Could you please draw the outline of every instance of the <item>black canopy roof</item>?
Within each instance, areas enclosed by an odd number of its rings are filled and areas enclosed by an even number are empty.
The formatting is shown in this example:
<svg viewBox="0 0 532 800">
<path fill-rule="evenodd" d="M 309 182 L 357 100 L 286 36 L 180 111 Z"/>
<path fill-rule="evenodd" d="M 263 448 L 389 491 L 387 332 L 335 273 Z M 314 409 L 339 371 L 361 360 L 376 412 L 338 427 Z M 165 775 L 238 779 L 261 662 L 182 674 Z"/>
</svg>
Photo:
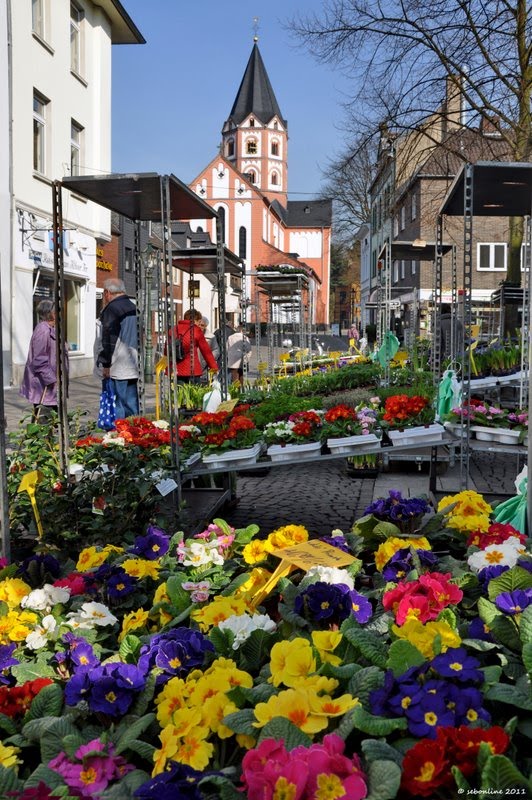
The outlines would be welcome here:
<svg viewBox="0 0 532 800">
<path fill-rule="evenodd" d="M 472 216 L 523 216 L 531 214 L 532 208 L 532 163 L 519 162 L 509 163 L 487 162 L 478 162 L 472 166 Z M 465 166 L 455 179 L 439 212 L 451 216 L 464 215 Z"/>
</svg>

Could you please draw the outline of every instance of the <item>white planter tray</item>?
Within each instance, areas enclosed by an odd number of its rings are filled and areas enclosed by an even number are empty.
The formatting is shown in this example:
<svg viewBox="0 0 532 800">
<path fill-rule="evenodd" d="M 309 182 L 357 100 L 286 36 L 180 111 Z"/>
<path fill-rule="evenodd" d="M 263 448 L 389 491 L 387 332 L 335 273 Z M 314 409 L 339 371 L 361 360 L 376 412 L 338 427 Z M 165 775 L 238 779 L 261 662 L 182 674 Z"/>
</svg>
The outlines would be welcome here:
<svg viewBox="0 0 532 800">
<path fill-rule="evenodd" d="M 442 424 L 447 432 L 448 431 L 452 436 L 459 438 L 467 436 L 467 425 L 464 424 L 463 428 L 459 423 L 446 422 Z"/>
<path fill-rule="evenodd" d="M 422 447 L 423 439 L 437 440 L 443 438 L 444 428 L 438 422 L 430 425 L 408 428 L 402 431 L 398 430 L 389 430 L 388 433 L 393 445 L 403 445 L 420 444 Z"/>
<path fill-rule="evenodd" d="M 356 435 L 345 437 L 340 437 L 327 439 L 327 446 L 334 454 L 349 454 L 356 453 L 357 449 L 362 446 L 370 446 L 378 444 L 381 440 L 375 434 L 371 433 L 372 434 Z"/>
<path fill-rule="evenodd" d="M 480 426 L 474 425 L 470 427 L 470 432 L 474 433 L 475 437 L 478 441 L 493 442 L 498 441 L 496 438 L 496 429 L 491 427 L 485 426 Z"/>
<path fill-rule="evenodd" d="M 182 466 L 185 470 L 190 468 L 201 459 L 201 454 L 199 451 L 192 454 L 186 459 L 184 461 Z"/>
<path fill-rule="evenodd" d="M 292 444 L 289 443 L 283 446 L 279 445 L 270 445 L 267 450 L 267 454 L 273 462 L 291 461 L 295 455 L 318 455 L 321 450 L 321 444 L 318 440 L 317 442 L 311 442 Z"/>
<path fill-rule="evenodd" d="M 203 456 L 202 461 L 205 466 L 209 467 L 225 469 L 237 469 L 254 464 L 262 448 L 262 443 L 260 441 L 251 447 L 238 450 L 230 450 L 224 453 L 212 454 Z"/>
<path fill-rule="evenodd" d="M 494 431 L 495 441 L 502 444 L 511 445 L 518 445 L 521 432 L 518 430 L 495 428 Z"/>
</svg>

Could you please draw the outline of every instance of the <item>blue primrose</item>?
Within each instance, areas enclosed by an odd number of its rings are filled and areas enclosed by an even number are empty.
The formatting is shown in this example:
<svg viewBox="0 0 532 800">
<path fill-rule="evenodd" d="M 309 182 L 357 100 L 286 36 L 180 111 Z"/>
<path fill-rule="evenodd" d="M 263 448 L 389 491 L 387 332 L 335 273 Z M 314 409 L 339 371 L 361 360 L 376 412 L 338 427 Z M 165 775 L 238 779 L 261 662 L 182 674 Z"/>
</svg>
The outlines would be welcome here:
<svg viewBox="0 0 532 800">
<path fill-rule="evenodd" d="M 515 615 L 520 613 L 526 609 L 532 602 L 532 590 L 524 590 L 518 589 L 511 592 L 505 592 L 498 595 L 495 599 L 495 604 L 499 610 L 508 615 Z"/>
<path fill-rule="evenodd" d="M 483 679 L 483 674 L 479 669 L 480 663 L 476 658 L 469 656 L 464 648 L 449 648 L 446 652 L 439 655 L 434 658 L 431 663 L 432 668 L 440 675 L 444 677 L 452 678 L 461 682 L 470 681 L 481 682 Z"/>
<path fill-rule="evenodd" d="M 135 539 L 134 543 L 128 552 L 149 560 L 155 560 L 163 556 L 168 552 L 170 537 L 162 530 L 154 526 L 149 526 L 145 536 L 140 536 Z"/>
<path fill-rule="evenodd" d="M 88 670 L 78 671 L 70 678 L 65 688 L 65 700 L 68 705 L 75 705 L 83 700 L 87 701 L 91 712 L 100 712 L 112 717 L 123 716 L 130 708 L 137 694 L 144 689 L 146 681 L 145 673 L 136 666 L 119 662 L 111 662 Z"/>
<path fill-rule="evenodd" d="M 351 593 L 348 586 L 344 584 L 331 584 L 319 581 L 305 588 L 295 599 L 294 608 L 297 614 L 307 617 L 315 622 L 323 622 L 338 624 L 350 616 L 352 609 Z"/>
<path fill-rule="evenodd" d="M 134 793 L 134 797 L 138 800 L 203 800 L 204 795 L 198 787 L 198 782 L 205 777 L 205 774 L 197 771 L 187 765 L 171 762 L 166 770 L 140 786 Z"/>
<path fill-rule="evenodd" d="M 15 643 L 12 644 L 4 645 L 0 645 L 0 685 L 12 685 L 16 682 L 14 678 L 10 673 L 10 668 L 20 663 L 18 659 L 11 657 L 16 647 Z"/>
<path fill-rule="evenodd" d="M 106 587 L 109 598 L 116 599 L 127 596 L 134 592 L 138 584 L 138 579 L 130 575 L 121 567 L 114 567 L 112 572 L 107 579 Z"/>
<path fill-rule="evenodd" d="M 442 698 L 429 693 L 424 695 L 420 702 L 414 705 L 410 705 L 406 710 L 406 715 L 408 722 L 408 729 L 414 735 L 419 737 L 436 738 L 436 731 L 439 726 L 454 726 L 454 711 L 448 708 Z"/>
<path fill-rule="evenodd" d="M 190 670 L 203 664 L 207 651 L 214 652 L 214 646 L 201 632 L 182 627 L 178 627 L 153 636 L 148 643 L 141 647 L 138 664 L 141 670 L 146 673 L 157 666 L 164 671 L 157 675 L 156 682 L 160 684 L 167 681 L 176 674 L 182 676 L 187 675 Z M 181 662 L 179 668 L 169 662 L 178 658 Z M 172 650 L 167 647 L 171 642 L 181 647 Z M 157 661 L 160 651 L 162 655 L 159 664 Z"/>
<path fill-rule="evenodd" d="M 348 544 L 346 540 L 343 536 L 324 536 L 319 538 L 320 540 L 343 551 L 344 552 L 348 553 L 350 552 Z"/>
</svg>

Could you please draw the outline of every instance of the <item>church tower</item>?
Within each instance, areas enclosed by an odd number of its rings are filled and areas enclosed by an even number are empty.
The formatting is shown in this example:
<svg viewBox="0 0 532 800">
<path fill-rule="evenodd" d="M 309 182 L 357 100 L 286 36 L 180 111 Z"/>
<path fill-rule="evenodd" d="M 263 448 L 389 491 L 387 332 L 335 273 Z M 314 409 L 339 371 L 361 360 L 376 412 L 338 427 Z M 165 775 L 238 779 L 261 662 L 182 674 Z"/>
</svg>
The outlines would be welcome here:
<svg viewBox="0 0 532 800">
<path fill-rule="evenodd" d="M 288 141 L 287 124 L 282 115 L 265 68 L 257 43 L 257 37 L 254 37 L 254 45 L 239 88 L 229 116 L 222 129 L 222 154 L 238 171 L 242 173 L 271 201 L 276 200 L 286 209 L 287 203 L 287 149 Z"/>
</svg>

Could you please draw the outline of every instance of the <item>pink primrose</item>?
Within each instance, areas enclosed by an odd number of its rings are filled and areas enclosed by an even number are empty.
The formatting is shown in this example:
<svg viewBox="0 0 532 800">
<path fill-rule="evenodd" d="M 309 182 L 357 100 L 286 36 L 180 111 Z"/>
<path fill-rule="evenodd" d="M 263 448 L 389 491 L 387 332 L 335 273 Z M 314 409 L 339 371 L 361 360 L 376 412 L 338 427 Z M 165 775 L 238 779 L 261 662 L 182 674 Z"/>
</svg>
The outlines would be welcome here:
<svg viewBox="0 0 532 800">
<path fill-rule="evenodd" d="M 56 580 L 53 584 L 53 586 L 64 588 L 69 588 L 72 596 L 84 594 L 86 590 L 86 583 L 83 575 L 73 572 L 63 578 Z"/>
<path fill-rule="evenodd" d="M 81 797 L 88 798 L 94 800 L 95 795 L 107 788 L 109 781 L 104 772 L 98 770 L 98 765 L 94 763 L 96 760 L 90 759 L 90 764 L 86 765 L 80 764 L 72 764 L 68 761 L 68 766 L 64 765 L 60 773 L 69 789 L 74 789 L 80 792 Z"/>
</svg>

